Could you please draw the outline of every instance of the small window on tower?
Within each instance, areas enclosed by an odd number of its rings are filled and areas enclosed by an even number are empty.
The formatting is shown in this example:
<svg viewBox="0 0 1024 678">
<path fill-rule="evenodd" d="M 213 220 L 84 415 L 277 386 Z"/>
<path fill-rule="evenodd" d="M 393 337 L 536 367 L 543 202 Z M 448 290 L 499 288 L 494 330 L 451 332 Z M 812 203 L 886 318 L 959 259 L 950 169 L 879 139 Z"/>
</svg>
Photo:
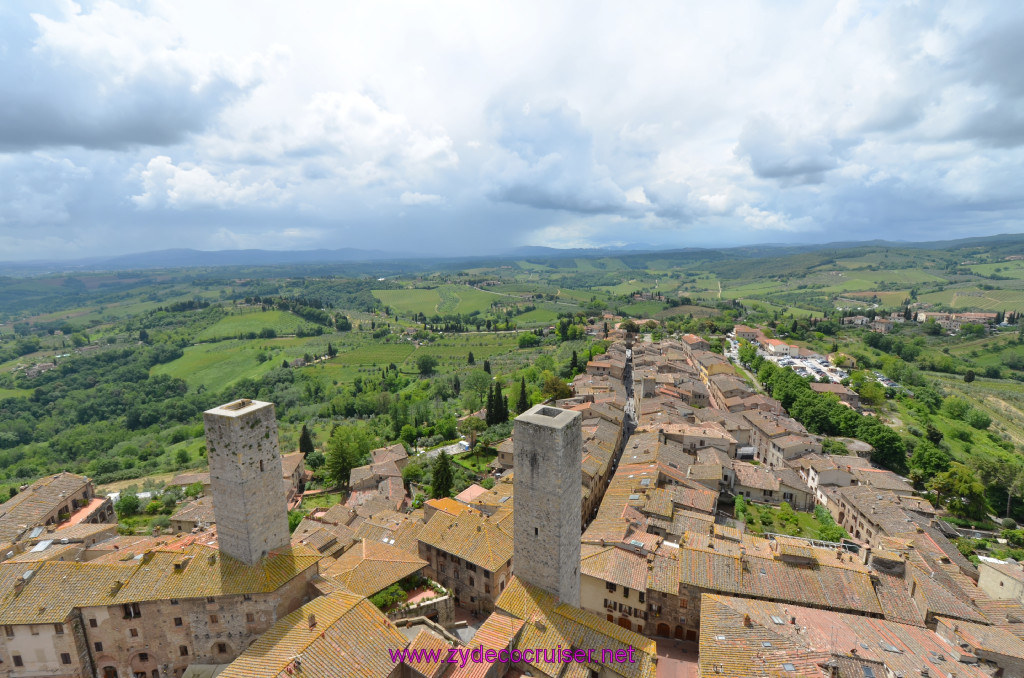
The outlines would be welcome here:
<svg viewBox="0 0 1024 678">
<path fill-rule="evenodd" d="M 535 527 L 535 536 L 538 536 L 539 534 L 539 529 Z"/>
<path fill-rule="evenodd" d="M 263 460 L 260 460 L 259 463 L 259 468 L 260 472 L 263 472 L 264 470 L 264 464 Z"/>
</svg>

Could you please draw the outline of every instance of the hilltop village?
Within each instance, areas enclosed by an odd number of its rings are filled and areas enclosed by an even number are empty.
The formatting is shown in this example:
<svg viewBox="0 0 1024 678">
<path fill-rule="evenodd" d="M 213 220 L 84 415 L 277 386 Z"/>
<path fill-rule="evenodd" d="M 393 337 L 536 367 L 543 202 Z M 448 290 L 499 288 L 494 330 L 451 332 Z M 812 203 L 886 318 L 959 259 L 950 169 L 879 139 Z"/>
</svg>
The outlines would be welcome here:
<svg viewBox="0 0 1024 678">
<path fill-rule="evenodd" d="M 534 406 L 516 418 L 512 437 L 498 445 L 493 488 L 474 484 L 456 496 L 430 500 L 414 510 L 400 471 L 411 459 L 401 443 L 372 451 L 372 464 L 353 469 L 345 502 L 309 514 L 290 533 L 287 510 L 302 488 L 303 454 L 280 454 L 273 403 L 242 399 L 204 413 L 209 471 L 178 480 L 203 486 L 203 495 L 176 511 L 169 532 L 153 536 L 119 535 L 110 499 L 97 496 L 90 479 L 67 472 L 40 479 L 0 506 L 0 676 L 79 678 L 249 678 L 339 676 L 434 678 L 525 676 L 642 678 L 660 676 L 974 677 L 1024 675 L 1024 571 L 1017 562 L 966 560 L 951 539 L 959 535 L 904 478 L 871 464 L 872 446 L 849 438 L 845 454 L 832 454 L 773 398 L 758 390 L 700 336 L 650 343 L 621 337 L 574 379 L 571 397 Z M 777 506 L 825 514 L 850 537 L 829 541 L 768 532 L 751 534 L 735 514 L 743 506 Z M 858 412 L 856 394 L 837 383 L 814 386 Z M 505 661 L 448 661 L 476 649 Z M 767 353 L 814 362 L 765 339 Z M 571 650 L 572 662 L 536 654 L 535 648 Z M 735 339 L 758 341 L 757 331 L 738 325 Z M 388 590 L 404 594 L 385 605 L 374 604 Z"/>
</svg>

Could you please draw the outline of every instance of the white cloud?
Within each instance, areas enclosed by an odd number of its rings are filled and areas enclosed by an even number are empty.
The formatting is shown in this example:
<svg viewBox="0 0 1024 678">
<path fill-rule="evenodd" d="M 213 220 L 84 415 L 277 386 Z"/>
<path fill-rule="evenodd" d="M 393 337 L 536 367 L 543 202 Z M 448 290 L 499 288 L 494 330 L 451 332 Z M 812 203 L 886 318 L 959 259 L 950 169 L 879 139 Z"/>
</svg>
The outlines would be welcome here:
<svg viewBox="0 0 1024 678">
<path fill-rule="evenodd" d="M 736 214 L 750 227 L 757 230 L 780 231 L 801 231 L 814 229 L 810 216 L 793 219 L 789 215 L 762 209 L 748 205 L 743 205 L 736 210 Z"/>
<path fill-rule="evenodd" d="M 401 194 L 400 199 L 401 204 L 406 205 L 436 205 L 444 203 L 444 198 L 439 195 L 405 191 Z"/>
<path fill-rule="evenodd" d="M 525 243 L 655 242 L 670 245 L 750 243 L 766 238 L 808 241 L 832 237 L 950 237 L 1024 222 L 1020 180 L 1024 173 L 1024 8 L 1001 3 L 921 3 L 797 2 L 783 10 L 764 0 L 736 8 L 712 4 L 691 6 L 660 0 L 639 6 L 465 1 L 447 5 L 309 2 L 300 13 L 284 2 L 259 6 L 260 21 L 238 22 L 253 7 L 241 2 L 95 0 L 89 3 L 14 1 L 0 4 L 0 101 L 0 230 L 33 224 L 83 254 L 181 245 L 165 223 L 188 223 L 196 241 L 257 242 L 266 235 L 282 246 L 378 246 L 393 242 L 426 243 L 448 252 Z"/>
<path fill-rule="evenodd" d="M 225 179 L 219 179 L 204 168 L 188 163 L 175 165 L 170 157 L 161 155 L 151 159 L 139 173 L 144 192 L 131 198 L 138 207 L 149 209 L 164 206 L 176 209 L 184 209 L 200 207 L 216 207 L 220 208 L 246 205 L 258 202 L 272 203 L 283 195 L 271 181 L 248 182 L 237 172 Z"/>
</svg>

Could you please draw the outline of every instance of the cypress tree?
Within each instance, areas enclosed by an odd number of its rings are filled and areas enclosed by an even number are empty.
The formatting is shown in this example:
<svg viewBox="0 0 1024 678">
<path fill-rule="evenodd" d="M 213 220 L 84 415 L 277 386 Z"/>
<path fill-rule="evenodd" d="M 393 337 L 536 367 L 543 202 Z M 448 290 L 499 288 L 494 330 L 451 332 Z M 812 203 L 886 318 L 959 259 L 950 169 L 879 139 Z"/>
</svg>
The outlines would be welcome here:
<svg viewBox="0 0 1024 678">
<path fill-rule="evenodd" d="M 483 370 L 489 374 L 491 373 L 491 369 L 490 365 L 489 360 L 485 359 L 483 365 Z"/>
<path fill-rule="evenodd" d="M 450 458 L 448 456 L 446 452 L 442 451 L 434 461 L 432 472 L 431 494 L 433 498 L 442 498 L 450 496 L 453 480 Z"/>
<path fill-rule="evenodd" d="M 529 401 L 526 388 L 525 380 L 525 376 L 521 378 L 519 398 L 517 406 L 517 414 L 521 414 L 529 408 Z"/>
<path fill-rule="evenodd" d="M 489 426 L 494 425 L 494 417 L 495 411 L 493 387 L 489 385 L 487 395 L 485 419 L 485 423 Z"/>
<path fill-rule="evenodd" d="M 310 433 L 306 425 L 304 424 L 301 430 L 299 442 L 299 450 L 305 455 L 314 451 L 314 444 Z"/>
<path fill-rule="evenodd" d="M 494 386 L 494 395 L 493 399 L 494 403 L 495 415 L 491 425 L 498 424 L 507 421 L 508 415 L 507 410 L 503 411 L 504 407 L 504 401 L 500 384 L 496 382 Z"/>
</svg>

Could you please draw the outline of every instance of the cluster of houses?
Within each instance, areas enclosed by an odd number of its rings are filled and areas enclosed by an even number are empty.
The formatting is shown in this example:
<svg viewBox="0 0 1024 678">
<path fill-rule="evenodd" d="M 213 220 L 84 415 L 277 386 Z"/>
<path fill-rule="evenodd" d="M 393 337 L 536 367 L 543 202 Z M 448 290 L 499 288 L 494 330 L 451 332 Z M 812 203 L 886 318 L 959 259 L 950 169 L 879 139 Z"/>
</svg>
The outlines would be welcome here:
<svg viewBox="0 0 1024 678">
<path fill-rule="evenodd" d="M 412 510 L 400 474 L 409 457 L 401 444 L 373 450 L 371 463 L 351 471 L 351 490 L 342 503 L 310 513 L 289 534 L 286 515 L 306 479 L 301 458 L 278 453 L 271 404 L 242 400 L 206 413 L 211 472 L 175 479 L 180 484 L 204 483 L 204 496 L 180 510 L 169 535 L 118 535 L 109 502 L 95 496 L 88 479 L 68 474 L 40 480 L 0 507 L 0 627 L 0 674 L 16 677 L 102 678 L 368 676 L 449 678 L 518 676 L 642 678 L 673 674 L 680 664 L 665 659 L 670 648 L 690 647 L 688 676 L 1012 676 L 1024 672 L 1024 570 L 1014 562 L 984 561 L 978 568 L 958 552 L 951 529 L 903 478 L 871 465 L 869 445 L 844 439 L 849 455 L 832 455 L 773 399 L 757 391 L 699 336 L 655 343 L 615 343 L 573 381 L 573 397 L 536 407 L 517 419 L 513 437 L 498 445 L 492 488 L 475 485 Z M 808 511 L 823 505 L 851 537 L 840 544 L 779 534 L 753 534 L 729 510 L 740 496 L 753 503 Z M 633 650 L 635 661 L 620 663 L 599 655 L 568 663 L 524 654 L 531 647 Z M 448 652 L 476 649 L 504 652 L 507 660 L 447 664 Z M 439 650 L 439 655 L 392 659 L 401 650 Z M 402 600 L 383 604 L 381 596 L 398 592 Z"/>
<path fill-rule="evenodd" d="M 969 324 L 993 325 L 997 320 L 1000 314 L 993 312 L 964 312 L 956 313 L 938 312 L 919 310 L 912 316 L 917 323 L 924 323 L 931 319 L 944 329 L 950 332 L 958 332 L 963 324 Z M 842 325 L 869 327 L 873 332 L 886 333 L 892 331 L 894 324 L 906 322 L 903 312 L 891 312 L 888 317 L 878 316 L 872 317 L 857 315 L 842 317 Z"/>
</svg>

